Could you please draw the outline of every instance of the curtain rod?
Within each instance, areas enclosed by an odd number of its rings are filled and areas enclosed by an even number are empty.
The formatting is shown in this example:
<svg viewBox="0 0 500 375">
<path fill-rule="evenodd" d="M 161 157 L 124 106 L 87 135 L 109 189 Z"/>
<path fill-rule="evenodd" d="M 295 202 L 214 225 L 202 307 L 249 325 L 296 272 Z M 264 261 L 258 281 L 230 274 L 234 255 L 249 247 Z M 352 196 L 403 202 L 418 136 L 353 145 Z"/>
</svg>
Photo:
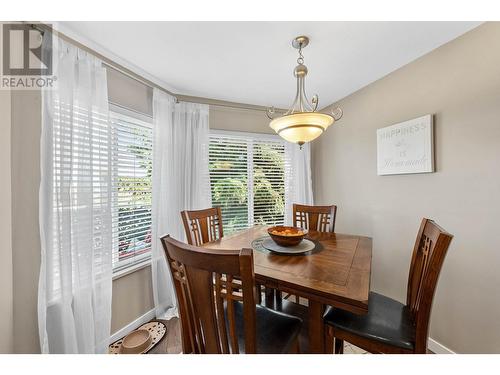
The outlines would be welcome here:
<svg viewBox="0 0 500 375">
<path fill-rule="evenodd" d="M 60 38 L 93 55 L 101 60 L 103 64 L 151 88 L 156 88 L 174 97 L 177 102 L 181 101 L 202 104 L 207 104 L 212 106 L 261 111 L 265 111 L 268 109 L 263 106 L 239 103 L 199 97 L 194 97 L 186 95 L 176 94 L 153 82 L 129 69 L 81 43 L 59 31 L 54 29 L 43 23 L 26 23 L 31 27 L 42 33 L 50 32 Z M 276 111 L 282 112 L 281 108 Z"/>
</svg>

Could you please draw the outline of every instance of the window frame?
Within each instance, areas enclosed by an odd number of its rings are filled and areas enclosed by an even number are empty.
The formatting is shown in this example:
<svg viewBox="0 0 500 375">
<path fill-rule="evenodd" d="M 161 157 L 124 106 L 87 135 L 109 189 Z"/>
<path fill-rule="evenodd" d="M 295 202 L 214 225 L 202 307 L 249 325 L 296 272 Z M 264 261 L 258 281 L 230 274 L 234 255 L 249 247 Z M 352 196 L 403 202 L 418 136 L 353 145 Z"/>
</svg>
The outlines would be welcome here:
<svg viewBox="0 0 500 375">
<path fill-rule="evenodd" d="M 285 189 L 284 200 L 286 203 L 287 195 L 286 185 L 287 183 L 287 160 L 288 158 L 286 141 L 277 134 L 259 133 L 240 131 L 233 131 L 218 129 L 210 129 L 209 134 L 209 138 L 213 137 L 224 137 L 232 139 L 238 139 L 247 142 L 249 146 L 247 150 L 247 167 L 248 179 L 247 183 L 248 219 L 248 224 L 250 228 L 254 222 L 254 196 L 253 192 L 254 178 L 254 174 L 253 170 L 254 166 L 253 155 L 253 141 L 264 141 L 277 142 L 283 144 L 284 150 L 284 171 Z M 210 194 L 212 194 L 212 186 L 210 180 Z M 284 225 L 286 222 L 286 211 L 284 214 Z"/>
<path fill-rule="evenodd" d="M 145 267 L 151 265 L 152 259 L 152 249 L 145 253 L 132 256 L 127 259 L 119 260 L 119 255 L 118 253 L 119 245 L 118 241 L 113 241 L 112 256 L 113 262 L 112 266 L 113 278 L 114 279 L 124 276 L 137 270 Z M 128 118 L 141 125 L 150 127 L 153 132 L 153 117 L 144 113 L 130 109 L 112 102 L 109 102 L 109 123 L 111 127 L 111 117 L 114 116 Z M 113 205 L 113 215 L 118 214 L 115 212 L 116 206 Z M 113 191 L 113 195 L 118 192 Z M 113 238 L 115 238 L 115 233 L 113 233 Z M 152 144 L 152 150 L 153 148 L 153 142 Z"/>
</svg>

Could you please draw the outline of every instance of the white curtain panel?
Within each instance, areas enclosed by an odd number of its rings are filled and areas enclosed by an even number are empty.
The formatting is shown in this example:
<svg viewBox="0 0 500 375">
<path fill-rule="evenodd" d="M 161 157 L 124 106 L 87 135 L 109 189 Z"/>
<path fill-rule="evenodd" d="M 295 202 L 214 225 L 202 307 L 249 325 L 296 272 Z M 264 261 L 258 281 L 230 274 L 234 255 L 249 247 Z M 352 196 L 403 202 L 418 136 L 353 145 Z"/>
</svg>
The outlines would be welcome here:
<svg viewBox="0 0 500 375">
<path fill-rule="evenodd" d="M 285 153 L 286 157 L 285 166 L 285 224 L 289 225 L 293 225 L 292 209 L 295 202 L 297 204 L 314 205 L 312 185 L 311 162 L 311 148 L 310 143 L 303 144 L 302 149 L 296 144 L 286 142 L 285 147 Z"/>
<path fill-rule="evenodd" d="M 38 297 L 38 318 L 41 353 L 106 353 L 109 344 L 111 315 L 112 271 L 111 156 L 106 73 L 100 60 L 61 40 L 56 40 L 57 48 L 53 58 L 57 87 L 42 93 L 43 110 L 41 144 L 41 181 L 39 195 L 39 213 L 41 244 L 41 264 Z"/>
<path fill-rule="evenodd" d="M 177 315 L 177 305 L 172 280 L 161 243 L 160 238 L 168 234 L 174 238 L 185 241 L 185 235 L 180 214 L 181 210 L 203 209 L 211 206 L 208 163 L 209 131 L 209 110 L 207 105 L 187 103 L 175 103 L 175 98 L 155 88 L 153 95 L 153 118 L 154 128 L 153 153 L 152 242 L 152 261 L 153 293 L 157 318 L 169 318 Z"/>
</svg>

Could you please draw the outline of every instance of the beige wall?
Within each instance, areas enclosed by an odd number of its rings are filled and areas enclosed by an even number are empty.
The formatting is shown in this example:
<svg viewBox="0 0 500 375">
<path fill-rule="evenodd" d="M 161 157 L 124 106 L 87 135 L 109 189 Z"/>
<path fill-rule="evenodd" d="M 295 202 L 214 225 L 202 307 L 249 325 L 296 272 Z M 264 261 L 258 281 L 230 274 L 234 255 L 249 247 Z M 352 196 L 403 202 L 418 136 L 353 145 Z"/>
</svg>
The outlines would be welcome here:
<svg viewBox="0 0 500 375">
<path fill-rule="evenodd" d="M 39 346 L 37 318 L 37 297 L 38 279 L 40 264 L 40 243 L 38 219 L 38 197 L 40 178 L 40 153 L 41 109 L 41 96 L 39 91 L 12 91 L 11 115 L 12 119 L 12 220 L 13 274 L 14 308 L 14 352 L 19 353 L 39 353 Z"/>
<path fill-rule="evenodd" d="M 269 120 L 266 115 L 265 112 L 256 110 L 230 108 L 226 107 L 210 106 L 210 113 L 209 118 L 210 128 L 214 129 L 235 131 L 239 131 L 259 133 L 274 133 L 269 126 Z"/>
<path fill-rule="evenodd" d="M 11 102 L 11 92 L 3 89 L 0 93 L 0 174 L 3 180 L 0 186 L 0 222 L 0 328 L 0 353 L 13 353 L 13 283 L 12 254 L 12 229 L 11 206 L 11 120 L 10 112 Z"/>
<path fill-rule="evenodd" d="M 315 203 L 333 203 L 339 206 L 337 231 L 373 236 L 373 258 L 372 289 L 404 302 L 410 255 L 421 217 L 433 218 L 455 236 L 444 264 L 435 297 L 431 323 L 431 337 L 454 351 L 462 353 L 500 353 L 500 334 L 497 323 L 500 312 L 499 286 L 500 238 L 498 214 L 500 206 L 500 60 L 500 23 L 487 23 L 338 102 L 344 111 L 344 118 L 313 144 Z M 376 129 L 429 113 L 435 114 L 435 141 L 436 173 L 416 175 L 376 176 Z"/>
<path fill-rule="evenodd" d="M 149 266 L 124 276 L 113 281 L 112 312 L 111 332 L 113 333 L 119 330 L 154 308 L 154 304 L 152 290 L 152 284 L 151 267 Z"/>
<path fill-rule="evenodd" d="M 133 79 L 114 69 L 107 66 L 106 65 L 108 89 L 108 100 L 112 103 L 117 104 L 126 108 L 151 116 L 153 115 L 152 104 L 153 89 L 145 85 L 138 81 Z"/>
</svg>

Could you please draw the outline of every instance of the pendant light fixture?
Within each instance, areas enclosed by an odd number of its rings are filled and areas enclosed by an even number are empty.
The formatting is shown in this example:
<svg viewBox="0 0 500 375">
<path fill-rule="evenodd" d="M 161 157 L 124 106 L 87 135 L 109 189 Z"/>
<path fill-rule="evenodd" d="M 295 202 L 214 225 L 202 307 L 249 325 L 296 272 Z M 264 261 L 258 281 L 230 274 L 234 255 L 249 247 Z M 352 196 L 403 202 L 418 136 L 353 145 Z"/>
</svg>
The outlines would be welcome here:
<svg viewBox="0 0 500 375">
<path fill-rule="evenodd" d="M 298 36 L 292 42 L 292 46 L 298 50 L 299 54 L 297 61 L 298 65 L 294 68 L 294 75 L 297 80 L 296 96 L 290 109 L 280 117 L 274 118 L 276 112 L 273 106 L 267 110 L 267 116 L 272 120 L 269 125 L 276 133 L 289 142 L 296 143 L 301 147 L 304 143 L 312 141 L 319 136 L 331 125 L 342 117 L 342 110 L 338 108 L 327 114 L 316 112 L 318 105 L 318 95 L 314 95 L 309 103 L 305 91 L 305 78 L 308 72 L 307 68 L 304 64 L 304 58 L 301 51 L 309 44 L 309 38 L 305 36 Z"/>
</svg>

